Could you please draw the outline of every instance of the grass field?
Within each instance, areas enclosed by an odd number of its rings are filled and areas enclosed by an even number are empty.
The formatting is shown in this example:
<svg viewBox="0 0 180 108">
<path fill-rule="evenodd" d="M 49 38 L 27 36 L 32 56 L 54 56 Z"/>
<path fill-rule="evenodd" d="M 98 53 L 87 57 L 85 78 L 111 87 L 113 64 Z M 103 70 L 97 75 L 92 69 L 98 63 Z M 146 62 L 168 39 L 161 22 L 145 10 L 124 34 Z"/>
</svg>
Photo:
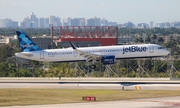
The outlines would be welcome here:
<svg viewBox="0 0 180 108">
<path fill-rule="evenodd" d="M 180 96 L 180 91 L 176 90 L 172 91 L 168 91 L 162 90 L 164 91 L 156 90 L 152 91 L 147 90 L 131 91 L 111 90 L 85 90 L 63 89 L 0 89 L 0 106 L 22 105 L 28 105 L 47 104 L 58 104 L 67 103 L 84 102 L 88 102 L 81 99 L 84 96 L 95 96 L 97 99 L 97 101 L 109 101 L 116 100 L 135 99 L 141 98 L 156 97 L 175 96 Z"/>
</svg>

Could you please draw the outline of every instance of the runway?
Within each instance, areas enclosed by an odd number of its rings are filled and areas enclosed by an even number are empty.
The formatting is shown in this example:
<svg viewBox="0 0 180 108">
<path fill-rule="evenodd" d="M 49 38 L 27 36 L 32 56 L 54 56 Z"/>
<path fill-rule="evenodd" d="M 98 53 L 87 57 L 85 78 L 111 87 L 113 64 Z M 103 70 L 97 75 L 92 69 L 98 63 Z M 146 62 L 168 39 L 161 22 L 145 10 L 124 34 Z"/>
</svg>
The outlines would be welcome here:
<svg viewBox="0 0 180 108">
<path fill-rule="evenodd" d="M 10 79 L 12 80 L 5 79 L 7 80 L 0 79 L 0 89 L 26 88 L 30 88 L 59 89 L 114 89 L 123 90 L 121 89 L 128 90 L 136 90 L 137 85 L 138 86 L 143 90 L 180 90 L 180 82 L 178 81 L 79 81 L 75 80 L 71 81 L 63 80 L 35 80 L 31 79 L 27 80 L 23 79 L 24 80 Z M 20 106 L 15 106 L 1 107 L 4 108 L 54 108 L 77 108 L 75 107 L 82 108 L 110 108 L 108 107 L 115 108 L 179 108 L 180 106 L 180 96 L 178 97 L 174 97 L 156 98 L 138 99 L 128 100 L 118 101 L 98 102 L 89 102 L 81 103 L 63 104 L 43 105 Z M 174 91 L 169 91 L 172 92 Z"/>
<path fill-rule="evenodd" d="M 89 82 L 70 82 L 66 83 L 52 82 L 20 82 L 16 83 L 12 82 L 0 82 L 0 89 L 7 88 L 41 88 L 58 89 L 108 89 L 131 90 L 136 90 L 136 87 L 139 86 L 141 90 L 180 90 L 180 84 L 151 84 L 153 83 L 147 84 L 135 84 L 130 82 L 124 83 L 107 83 L 95 82 L 97 83 Z"/>
<path fill-rule="evenodd" d="M 179 108 L 180 106 L 180 96 L 178 97 L 170 97 L 156 98 L 140 99 L 126 100 L 120 101 L 116 101 L 100 102 L 92 102 L 80 103 L 64 104 L 60 104 L 44 105 L 38 105 L 22 106 L 17 106 L 1 107 L 4 108 Z"/>
</svg>

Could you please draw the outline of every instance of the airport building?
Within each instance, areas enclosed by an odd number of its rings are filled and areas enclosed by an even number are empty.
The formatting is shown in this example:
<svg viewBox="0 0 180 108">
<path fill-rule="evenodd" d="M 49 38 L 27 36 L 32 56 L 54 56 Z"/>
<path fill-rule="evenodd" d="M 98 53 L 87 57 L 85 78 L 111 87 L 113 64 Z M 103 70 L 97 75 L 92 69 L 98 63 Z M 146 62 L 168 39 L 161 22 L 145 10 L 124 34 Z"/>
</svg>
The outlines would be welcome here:
<svg viewBox="0 0 180 108">
<path fill-rule="evenodd" d="M 116 44 L 131 44 L 135 43 L 135 37 L 125 36 L 120 36 L 122 37 L 118 37 L 118 43 Z"/>
<path fill-rule="evenodd" d="M 55 45 L 52 38 L 48 37 L 43 37 L 45 36 L 41 37 L 37 37 L 39 38 L 33 37 L 32 39 L 40 48 L 45 49 L 52 49 Z M 5 36 L 1 36 L 0 39 L 0 44 L 7 44 L 15 42 L 17 42 L 17 36 L 16 35 L 14 36 L 9 37 Z"/>
<path fill-rule="evenodd" d="M 163 40 L 164 38 L 164 43 L 166 43 L 172 39 L 179 41 L 180 41 L 180 35 L 171 35 L 167 36 L 162 36 Z"/>
<path fill-rule="evenodd" d="M 16 35 L 14 36 L 0 36 L 0 44 L 7 44 L 12 43 L 17 41 L 17 36 Z"/>
<path fill-rule="evenodd" d="M 82 26 L 84 27 L 80 26 L 70 26 L 62 27 L 64 26 L 59 26 L 59 30 L 60 34 L 56 36 L 52 33 L 52 37 L 50 36 L 44 36 L 36 37 L 32 37 L 32 39 L 40 48 L 44 49 L 48 49 L 57 48 L 56 46 L 60 46 L 59 45 L 64 48 L 69 47 L 70 47 L 69 41 L 79 44 L 82 47 L 101 46 L 104 46 L 122 44 L 130 44 L 134 43 L 135 39 L 133 37 L 127 36 L 117 37 L 118 33 L 117 32 L 117 26 Z M 17 41 L 17 37 L 13 37 L 9 38 L 6 38 L 0 39 L 0 43 L 9 43 L 13 41 Z M 58 29 L 53 28 L 53 31 L 55 31 Z"/>
<path fill-rule="evenodd" d="M 52 38 L 54 42 L 60 44 L 61 42 L 64 46 L 65 44 L 63 43 L 71 42 L 69 41 L 82 44 L 82 46 L 102 46 L 115 45 L 117 44 L 117 40 L 118 30 L 117 26 L 65 26 L 67 27 L 62 26 L 56 27 L 58 26 L 55 26 L 51 28 L 51 32 Z M 92 22 L 92 23 L 96 24 L 93 22 Z M 71 22 L 72 24 L 72 21 Z M 58 33 L 60 34 L 57 34 Z"/>
<path fill-rule="evenodd" d="M 45 49 L 53 49 L 53 48 L 55 45 L 52 38 L 33 38 L 31 39 L 35 42 L 33 43 L 37 43 L 35 44 L 38 45 L 40 48 Z"/>
<path fill-rule="evenodd" d="M 96 41 L 93 42 L 85 41 L 80 42 L 82 41 L 77 41 L 73 43 L 80 45 L 78 46 L 82 47 L 87 47 L 100 46 L 100 42 Z M 72 47 L 71 46 L 69 42 L 58 42 L 54 44 L 57 44 L 55 45 L 62 46 L 64 48 Z"/>
</svg>

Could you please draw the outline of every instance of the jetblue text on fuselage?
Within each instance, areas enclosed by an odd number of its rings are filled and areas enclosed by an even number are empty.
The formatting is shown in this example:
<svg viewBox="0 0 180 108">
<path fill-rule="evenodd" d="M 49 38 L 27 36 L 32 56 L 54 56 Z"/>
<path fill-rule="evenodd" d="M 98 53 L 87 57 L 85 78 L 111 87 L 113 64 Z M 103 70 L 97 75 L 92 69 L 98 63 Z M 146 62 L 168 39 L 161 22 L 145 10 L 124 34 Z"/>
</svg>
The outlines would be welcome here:
<svg viewBox="0 0 180 108">
<path fill-rule="evenodd" d="M 147 48 L 145 47 L 131 46 L 129 47 L 123 47 L 123 54 L 130 52 L 146 52 Z"/>
</svg>

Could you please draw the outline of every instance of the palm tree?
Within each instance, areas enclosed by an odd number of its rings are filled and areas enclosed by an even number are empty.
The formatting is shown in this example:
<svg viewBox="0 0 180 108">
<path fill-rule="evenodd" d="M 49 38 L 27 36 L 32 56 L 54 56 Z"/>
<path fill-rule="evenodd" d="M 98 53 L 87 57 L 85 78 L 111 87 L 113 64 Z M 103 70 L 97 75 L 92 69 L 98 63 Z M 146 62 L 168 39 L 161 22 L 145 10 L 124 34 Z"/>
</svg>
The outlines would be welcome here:
<svg viewBox="0 0 180 108">
<path fill-rule="evenodd" d="M 150 36 L 148 36 L 145 41 L 149 43 L 151 42 Z"/>
<path fill-rule="evenodd" d="M 136 38 L 135 42 L 138 43 L 139 42 L 139 38 Z"/>
<path fill-rule="evenodd" d="M 157 38 L 157 36 L 158 35 L 154 34 L 152 36 L 152 43 L 155 43 Z"/>
<path fill-rule="evenodd" d="M 157 39 L 157 35 L 155 34 L 154 33 L 152 38 L 155 39 L 153 40 Z"/>
<path fill-rule="evenodd" d="M 164 41 L 165 40 L 161 37 L 159 37 L 158 40 L 159 44 L 162 44 Z"/>
<path fill-rule="evenodd" d="M 144 42 L 142 37 L 140 37 L 139 40 L 140 43 L 143 43 Z"/>
</svg>

